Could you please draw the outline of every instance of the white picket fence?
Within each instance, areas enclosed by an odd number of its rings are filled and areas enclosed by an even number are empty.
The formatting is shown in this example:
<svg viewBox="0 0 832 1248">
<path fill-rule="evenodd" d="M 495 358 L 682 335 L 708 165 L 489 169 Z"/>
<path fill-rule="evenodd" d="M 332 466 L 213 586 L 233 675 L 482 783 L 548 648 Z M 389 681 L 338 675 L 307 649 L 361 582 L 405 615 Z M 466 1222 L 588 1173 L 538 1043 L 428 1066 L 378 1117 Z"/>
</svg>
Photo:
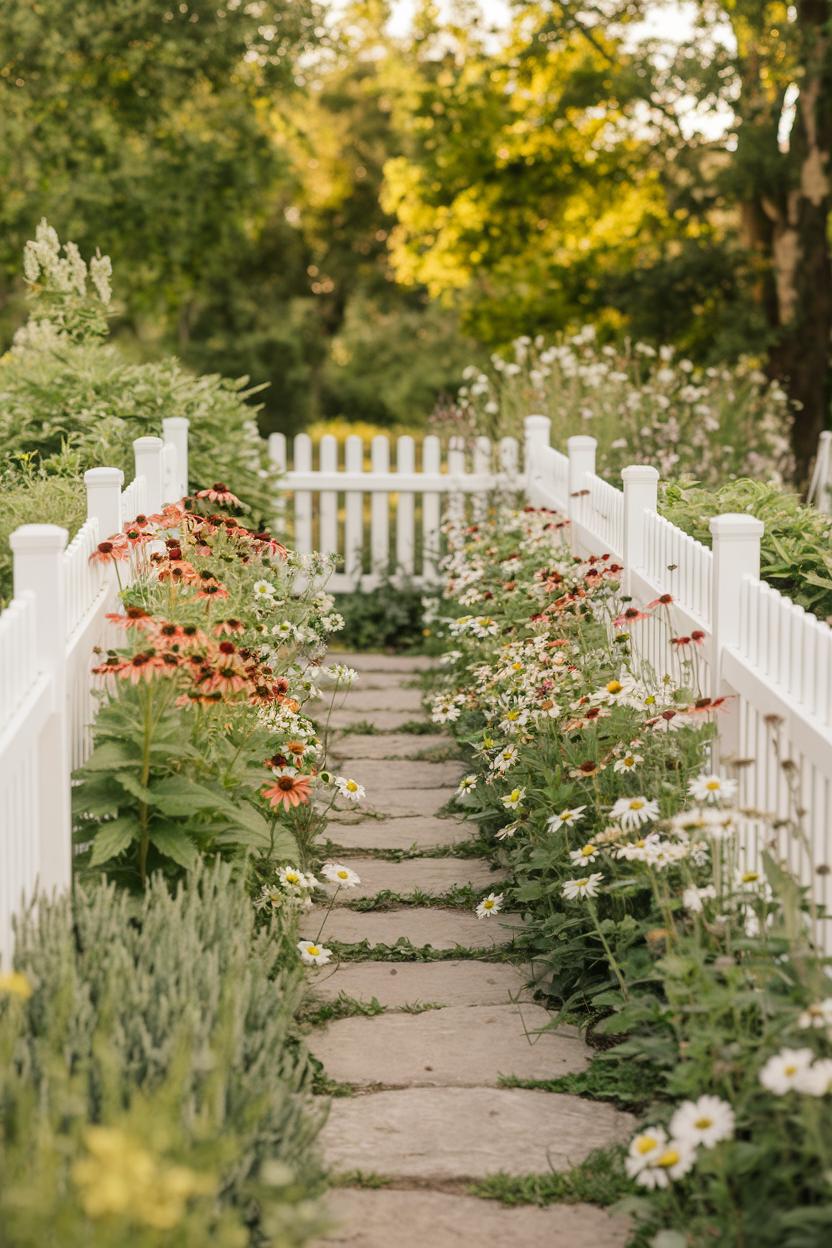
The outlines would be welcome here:
<svg viewBox="0 0 832 1248">
<path fill-rule="evenodd" d="M 91 673 L 94 647 L 111 642 L 107 613 L 117 608 L 117 582 L 112 564 L 89 561 L 95 548 L 139 513 L 152 513 L 187 493 L 187 419 L 171 418 L 163 422 L 165 438 L 145 437 L 135 440 L 135 478 L 124 491 L 122 470 L 105 466 L 85 472 L 87 519 L 68 546 L 66 530 L 54 525 L 25 525 L 11 535 L 14 563 L 14 599 L 0 617 L 0 967 L 11 957 L 11 917 L 33 895 L 36 885 L 47 892 L 69 886 L 71 870 L 70 774 L 90 753 L 90 727 L 95 714 L 95 679 Z"/>
<path fill-rule="evenodd" d="M 712 550 L 703 547 L 657 514 L 658 472 L 645 464 L 624 469 L 621 490 L 595 475 L 595 439 L 573 436 L 564 454 L 550 446 L 548 418 L 528 416 L 522 460 L 517 442 L 506 438 L 496 447 L 481 438 L 470 448 L 454 440 L 444 455 L 438 438 L 398 438 L 393 459 L 387 438 L 374 438 L 367 459 L 361 438 L 347 438 L 343 466 L 335 439 L 322 439 L 316 466 L 309 436 L 296 436 L 290 466 L 286 439 L 277 433 L 269 440 L 272 459 L 284 472 L 278 497 L 279 523 L 297 550 L 339 554 L 344 562 L 332 588 L 371 590 L 392 574 L 424 584 L 437 580 L 444 518 L 482 518 L 497 495 L 524 495 L 533 505 L 555 508 L 569 517 L 572 548 L 580 555 L 608 553 L 624 565 L 625 591 L 641 606 L 669 593 L 674 601 L 631 627 L 636 655 L 657 676 L 680 674 L 670 637 L 701 632 L 703 645 L 696 648 L 696 675 L 702 694 L 730 698 L 718 716 L 717 762 L 725 769 L 736 767 L 742 806 L 760 815 L 746 819 L 745 853 L 755 863 L 762 845 L 772 842 L 821 904 L 832 904 L 829 872 L 832 813 L 832 630 L 759 580 L 762 523 L 746 515 L 719 516 L 711 522 Z M 49 526 L 26 526 L 14 533 L 15 600 L 0 618 L 0 955 L 9 955 L 11 915 L 39 882 L 44 888 L 65 887 L 70 874 L 69 771 L 87 756 L 94 705 L 90 658 L 93 646 L 107 640 L 105 615 L 115 601 L 112 569 L 89 564 L 96 543 L 141 510 L 148 511 L 187 492 L 187 422 L 165 421 L 165 439 L 140 439 L 136 445 L 136 478 L 123 494 L 117 470 L 96 469 L 87 474 L 89 519 L 68 548 L 65 531 Z M 797 805 L 804 836 L 789 832 Z M 828 923 L 820 937 L 832 952 Z"/>
<path fill-rule="evenodd" d="M 468 497 L 471 517 L 481 514 L 489 494 L 497 490 L 514 492 L 522 487 L 517 439 L 505 438 L 494 448 L 487 438 L 477 438 L 469 452 L 460 439 L 451 439 L 444 456 L 440 438 L 426 435 L 419 446 L 411 435 L 397 438 L 393 457 L 389 438 L 380 434 L 372 439 L 367 458 L 363 440 L 354 434 L 346 439 L 342 465 L 336 438 L 327 434 L 319 441 L 317 466 L 313 466 L 313 443 L 306 433 L 294 437 L 292 463 L 288 463 L 286 436 L 276 432 L 269 439 L 271 461 L 281 471 L 282 520 L 289 528 L 292 547 L 304 554 L 315 550 L 340 557 L 341 567 L 329 584 L 337 592 L 359 589 L 369 592 L 389 577 L 419 585 L 436 581 L 442 549 L 441 525 L 445 517 L 464 514 Z M 285 495 L 293 495 L 293 507 L 285 508 Z"/>
</svg>

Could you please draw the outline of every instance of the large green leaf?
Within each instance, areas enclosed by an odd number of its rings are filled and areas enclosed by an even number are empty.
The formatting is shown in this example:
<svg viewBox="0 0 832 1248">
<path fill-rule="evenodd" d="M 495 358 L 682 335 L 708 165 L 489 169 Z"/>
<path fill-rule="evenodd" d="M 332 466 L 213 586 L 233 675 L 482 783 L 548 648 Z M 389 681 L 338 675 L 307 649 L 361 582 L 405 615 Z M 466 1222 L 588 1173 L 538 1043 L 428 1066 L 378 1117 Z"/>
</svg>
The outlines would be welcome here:
<svg viewBox="0 0 832 1248">
<path fill-rule="evenodd" d="M 129 751 L 125 743 L 112 740 L 107 740 L 96 747 L 82 769 L 82 773 L 99 771 L 114 772 L 136 765 L 138 761 L 137 756 Z"/>
<path fill-rule="evenodd" d="M 202 784 L 183 776 L 166 778 L 154 784 L 151 791 L 151 800 L 153 805 L 170 817 L 187 816 L 201 810 L 225 810 L 230 808 L 224 793 L 218 788 Z"/>
<path fill-rule="evenodd" d="M 134 840 L 139 830 L 135 815 L 123 815 L 99 828 L 93 841 L 89 867 L 97 867 L 122 853 Z"/>
<path fill-rule="evenodd" d="M 184 832 L 173 825 L 158 827 L 153 827 L 150 834 L 150 838 L 155 847 L 162 853 L 187 870 L 192 870 L 197 865 L 200 856 L 196 847 Z"/>
</svg>

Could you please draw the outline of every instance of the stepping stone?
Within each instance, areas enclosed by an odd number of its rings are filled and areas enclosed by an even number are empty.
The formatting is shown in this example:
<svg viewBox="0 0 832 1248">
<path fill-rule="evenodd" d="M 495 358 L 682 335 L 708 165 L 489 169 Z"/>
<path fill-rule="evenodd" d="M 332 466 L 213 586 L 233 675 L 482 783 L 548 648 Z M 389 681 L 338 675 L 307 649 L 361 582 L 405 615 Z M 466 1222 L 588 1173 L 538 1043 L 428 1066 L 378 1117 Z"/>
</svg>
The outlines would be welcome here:
<svg viewBox="0 0 832 1248">
<path fill-rule="evenodd" d="M 394 687 L 386 689 L 362 689 L 359 684 L 351 688 L 346 695 L 344 705 L 354 714 L 361 713 L 367 715 L 368 711 L 380 710 L 406 712 L 412 717 L 423 717 L 424 692 L 420 689 L 405 687 L 398 683 Z"/>
<path fill-rule="evenodd" d="M 357 682 L 352 686 L 352 690 L 385 690 L 405 688 L 416 688 L 424 693 L 424 686 L 421 674 L 415 671 L 405 672 L 378 672 L 370 671 L 360 673 Z"/>
<path fill-rule="evenodd" d="M 416 1014 L 393 1013 L 375 1017 L 352 1017 L 334 1021 L 310 1036 L 310 1049 L 332 1079 L 361 1086 L 384 1085 L 391 1087 L 458 1087 L 497 1086 L 501 1075 L 530 1079 L 551 1079 L 584 1070 L 588 1064 L 588 1048 L 574 1028 L 564 1027 L 554 1031 L 542 1031 L 552 1019 L 550 1013 L 535 1004 L 516 1005 L 458 1006 Z"/>
<path fill-rule="evenodd" d="M 329 966 L 313 974 L 312 981 L 315 995 L 324 1000 L 335 1000 L 341 992 L 360 1001 L 377 1000 L 385 1008 L 396 1009 L 406 1005 L 429 1003 L 456 1006 L 505 1004 L 513 1000 L 530 1000 L 530 993 L 526 987 L 527 975 L 524 970 L 508 963 L 493 963 L 466 960 L 428 963 L 393 963 L 377 961 L 342 963 L 333 975 Z"/>
<path fill-rule="evenodd" d="M 372 802 L 380 791 L 395 790 L 422 790 L 446 787 L 453 793 L 463 773 L 462 763 L 454 761 L 432 763 L 428 761 L 366 761 L 351 753 L 347 760 L 339 764 L 339 773 L 355 778 L 366 788 L 368 797 Z"/>
<path fill-rule="evenodd" d="M 515 931 L 523 926 L 519 915 L 501 914 L 480 921 L 473 913 L 461 910 L 413 907 L 393 911 L 359 912 L 337 908 L 329 914 L 321 939 L 324 944 L 333 941 L 357 943 L 367 940 L 372 945 L 393 945 L 401 938 L 407 938 L 416 947 L 432 946 L 436 950 L 452 950 L 458 946 L 480 950 L 489 950 L 509 943 Z M 301 926 L 305 940 L 315 938 L 325 914 L 325 909 L 318 907 L 302 915 Z"/>
<path fill-rule="evenodd" d="M 415 711 L 411 710 L 355 709 L 350 694 L 350 702 L 345 706 L 334 709 L 329 718 L 330 728 L 337 729 L 348 728 L 353 725 L 362 725 L 371 723 L 376 730 L 383 732 L 400 730 L 403 726 L 416 722 L 428 723 L 427 714 L 421 709 Z M 423 734 L 411 734 L 417 743 Z M 431 732 L 435 731 L 435 726 L 430 726 Z"/>
<path fill-rule="evenodd" d="M 387 816 L 401 817 L 437 814 L 456 794 L 456 786 L 425 787 L 413 788 L 394 788 L 379 786 L 373 790 L 367 789 L 365 801 L 371 809 Z"/>
<path fill-rule="evenodd" d="M 369 1190 L 342 1188 L 327 1193 L 325 1210 L 335 1228 L 312 1248 L 328 1246 L 350 1248 L 424 1248 L 428 1243 L 440 1248 L 463 1244 L 515 1245 L 519 1248 L 624 1248 L 631 1233 L 630 1221 L 585 1204 L 509 1208 L 494 1201 L 424 1190 Z"/>
<path fill-rule="evenodd" d="M 334 1099 L 321 1138 L 326 1165 L 337 1173 L 356 1171 L 380 1174 L 395 1180 L 418 1180 L 436 1182 L 472 1180 L 501 1172 L 514 1176 L 570 1169 L 594 1150 L 626 1139 L 634 1130 L 636 1119 L 608 1105 L 569 1095 L 517 1089 L 451 1088 L 409 1088 Z"/>
<path fill-rule="evenodd" d="M 370 850 L 381 849 L 409 850 L 413 848 L 428 849 L 447 845 L 452 846 L 476 837 L 478 830 L 476 825 L 459 820 L 440 818 L 433 816 L 413 817 L 371 820 L 354 823 L 331 822 L 327 828 L 327 837 L 332 843 L 345 848 Z"/>
<path fill-rule="evenodd" d="M 429 656 L 411 655 L 392 655 L 381 653 L 341 653 L 331 650 L 324 661 L 328 664 L 342 663 L 360 672 L 396 672 L 405 675 L 414 672 L 423 672 L 437 666 L 437 659 Z"/>
<path fill-rule="evenodd" d="M 440 895 L 457 886 L 469 885 L 479 891 L 484 889 L 498 891 L 505 877 L 492 870 L 489 863 L 482 859 L 448 857 L 412 859 L 397 863 L 378 859 L 344 859 L 343 863 L 359 875 L 362 884 L 350 889 L 343 889 L 338 895 L 336 905 L 376 895 L 387 890 L 400 895 L 408 895 L 417 891 L 433 895 Z"/>
<path fill-rule="evenodd" d="M 348 758 L 356 760 L 364 760 L 399 759 L 420 761 L 417 756 L 428 750 L 452 749 L 454 744 L 451 738 L 437 734 L 381 733 L 376 735 L 362 734 L 351 734 L 343 736 L 330 744 L 330 753 L 337 758 Z"/>
</svg>

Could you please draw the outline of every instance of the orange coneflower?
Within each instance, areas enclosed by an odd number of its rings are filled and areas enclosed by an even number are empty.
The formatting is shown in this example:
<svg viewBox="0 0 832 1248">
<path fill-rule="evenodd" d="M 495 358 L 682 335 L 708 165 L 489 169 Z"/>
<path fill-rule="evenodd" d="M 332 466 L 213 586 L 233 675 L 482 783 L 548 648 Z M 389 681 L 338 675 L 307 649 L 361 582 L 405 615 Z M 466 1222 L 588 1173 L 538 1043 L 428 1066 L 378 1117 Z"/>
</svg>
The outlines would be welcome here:
<svg viewBox="0 0 832 1248">
<path fill-rule="evenodd" d="M 269 801 L 272 807 L 276 809 L 282 806 L 288 809 L 308 802 L 310 797 L 311 777 L 300 775 L 289 769 L 281 769 L 275 776 L 274 783 L 260 792 Z"/>
<path fill-rule="evenodd" d="M 230 505 L 241 506 L 240 500 L 234 495 L 224 483 L 216 482 L 209 488 L 197 492 L 196 497 L 208 499 L 210 501 Z"/>
<path fill-rule="evenodd" d="M 142 652 L 135 655 L 124 663 L 116 673 L 119 677 L 128 681 L 132 684 L 137 685 L 142 682 L 148 683 L 163 674 L 163 666 L 153 653 L 147 652 Z"/>
<path fill-rule="evenodd" d="M 106 563 L 115 560 L 123 560 L 128 558 L 129 548 L 124 539 L 119 534 L 113 538 L 100 542 L 90 556 L 90 561 Z"/>
<path fill-rule="evenodd" d="M 216 636 L 220 636 L 227 634 L 237 634 L 245 631 L 245 625 L 239 620 L 235 618 L 230 618 L 219 622 L 215 625 L 213 630 Z"/>
<path fill-rule="evenodd" d="M 228 590 L 218 582 L 212 582 L 210 583 L 203 583 L 202 587 L 196 595 L 198 599 L 223 599 L 228 597 Z"/>
<path fill-rule="evenodd" d="M 619 629 L 634 622 L 651 618 L 649 612 L 644 612 L 636 607 L 628 607 L 617 617 L 613 621 L 615 628 Z"/>
<path fill-rule="evenodd" d="M 151 614 L 141 607 L 129 606 L 124 614 L 114 613 L 108 613 L 105 617 L 108 621 L 117 627 L 126 629 L 131 627 L 146 628 L 150 626 L 152 619 Z"/>
</svg>

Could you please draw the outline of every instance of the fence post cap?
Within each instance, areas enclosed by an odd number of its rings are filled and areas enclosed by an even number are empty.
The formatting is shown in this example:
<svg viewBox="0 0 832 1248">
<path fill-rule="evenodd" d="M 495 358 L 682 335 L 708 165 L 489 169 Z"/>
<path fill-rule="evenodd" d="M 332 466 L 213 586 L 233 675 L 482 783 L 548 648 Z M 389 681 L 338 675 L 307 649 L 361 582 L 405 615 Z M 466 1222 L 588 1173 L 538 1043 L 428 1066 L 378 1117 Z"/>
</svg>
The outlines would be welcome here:
<svg viewBox="0 0 832 1248">
<path fill-rule="evenodd" d="M 163 429 L 188 429 L 190 422 L 188 418 L 180 416 L 163 417 Z"/>
<path fill-rule="evenodd" d="M 124 473 L 120 468 L 101 466 L 85 470 L 83 479 L 86 485 L 113 484 L 122 485 L 124 480 Z"/>
<path fill-rule="evenodd" d="M 622 469 L 621 475 L 622 479 L 625 484 L 636 483 L 653 483 L 658 481 L 659 475 L 658 469 L 650 465 L 630 465 Z"/>
<path fill-rule="evenodd" d="M 9 539 L 11 548 L 14 553 L 56 553 L 64 550 L 68 540 L 68 531 L 60 526 L 49 524 L 28 524 L 19 527 L 12 532 Z"/>
<path fill-rule="evenodd" d="M 526 431 L 548 429 L 551 424 L 550 417 L 540 414 L 529 414 L 524 419 L 524 427 Z"/>
<path fill-rule="evenodd" d="M 570 450 L 586 450 L 595 449 L 597 445 L 597 439 L 588 435 L 572 435 L 567 440 L 567 446 Z"/>
<path fill-rule="evenodd" d="M 711 518 L 709 522 L 710 532 L 715 539 L 729 537 L 737 539 L 750 541 L 757 540 L 763 536 L 765 526 L 763 522 L 755 517 L 741 513 L 726 513 Z"/>
<path fill-rule="evenodd" d="M 832 430 L 822 430 L 819 436 L 819 441 L 822 443 L 827 443 L 832 437 Z"/>
<path fill-rule="evenodd" d="M 164 444 L 162 437 L 152 436 L 143 436 L 134 440 L 132 444 L 135 450 L 154 450 L 163 448 Z"/>
</svg>

